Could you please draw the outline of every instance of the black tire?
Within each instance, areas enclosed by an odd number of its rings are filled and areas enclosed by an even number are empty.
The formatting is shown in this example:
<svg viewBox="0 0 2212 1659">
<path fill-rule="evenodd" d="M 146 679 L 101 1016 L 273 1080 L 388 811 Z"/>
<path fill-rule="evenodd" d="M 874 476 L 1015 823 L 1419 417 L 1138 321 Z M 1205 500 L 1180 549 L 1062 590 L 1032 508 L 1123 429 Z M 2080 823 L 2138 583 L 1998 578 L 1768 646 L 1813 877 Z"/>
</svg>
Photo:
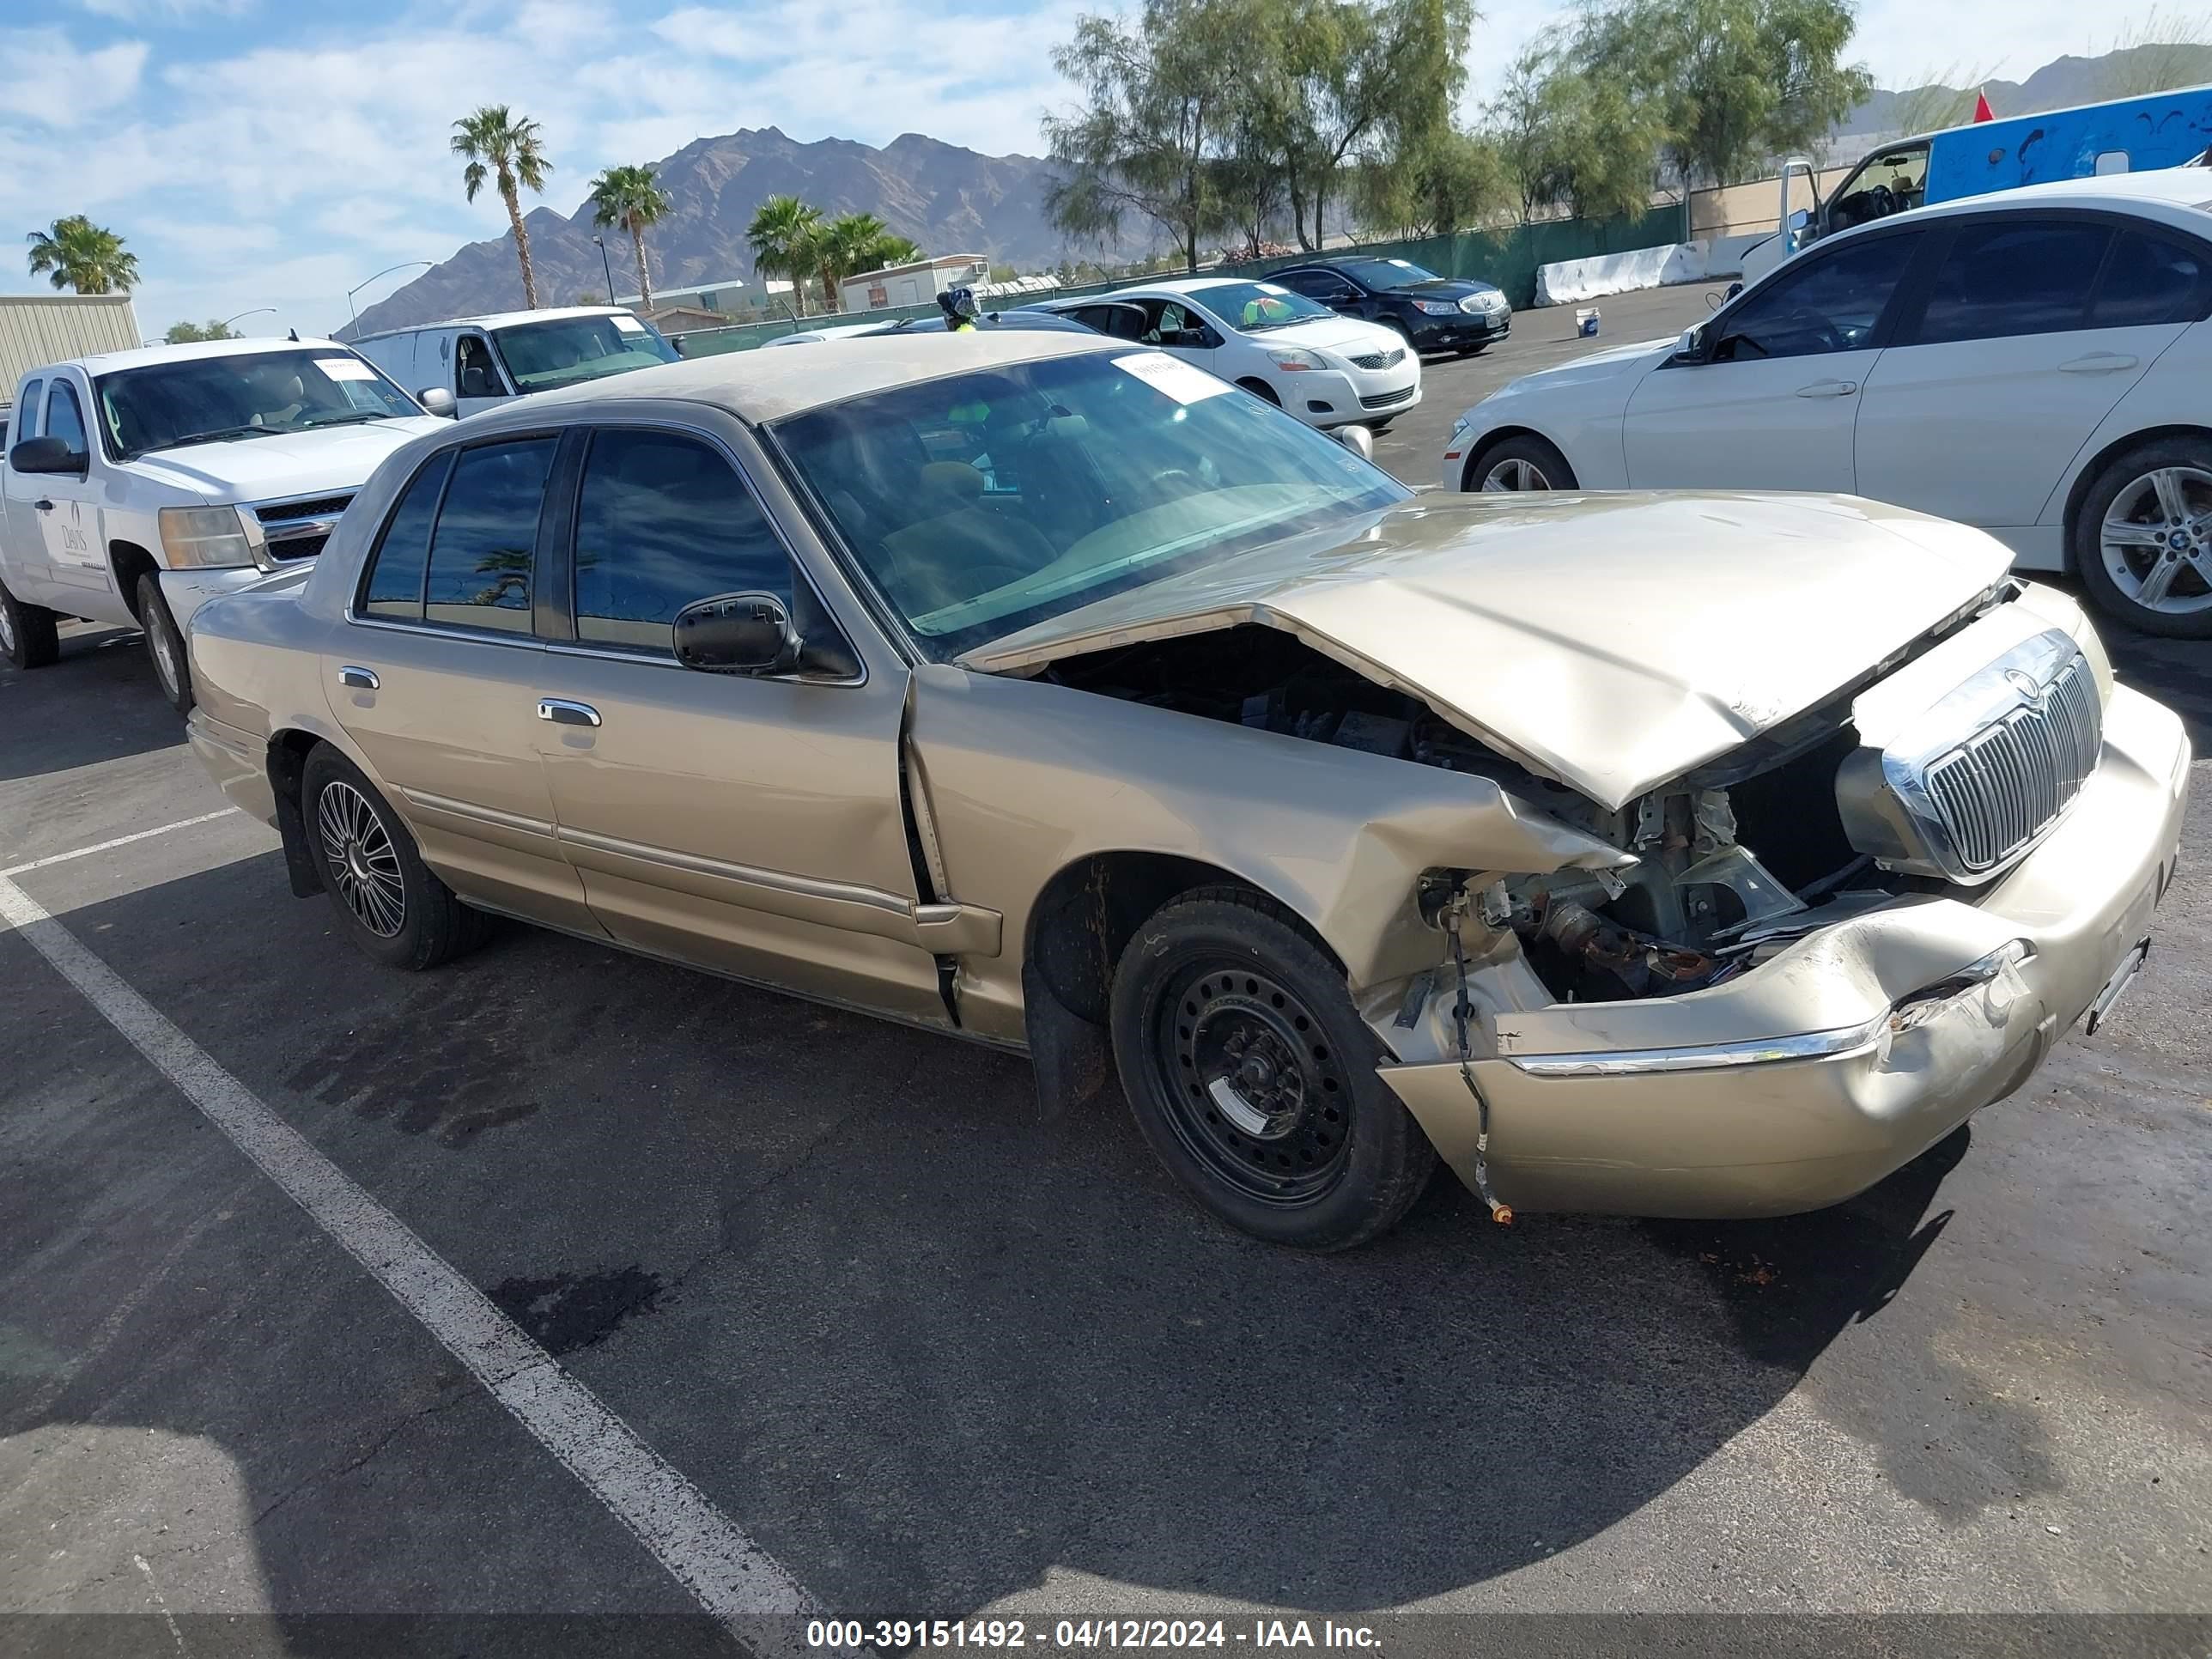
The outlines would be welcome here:
<svg viewBox="0 0 2212 1659">
<path fill-rule="evenodd" d="M 1254 378 L 1246 378 L 1236 382 L 1239 386 L 1267 403 L 1279 408 L 1281 404 L 1280 398 L 1271 386 L 1263 380 Z"/>
<path fill-rule="evenodd" d="M 149 572 L 141 574 L 137 589 L 137 611 L 159 689 L 179 714 L 188 714 L 196 703 L 185 639 L 162 596 L 156 574 Z"/>
<path fill-rule="evenodd" d="M 1177 1182 L 1206 1210 L 1264 1242 L 1318 1252 L 1351 1249 L 1389 1231 L 1419 1196 L 1435 1170 L 1436 1155 L 1421 1130 L 1374 1069 L 1382 1052 L 1350 1000 L 1341 973 L 1279 907 L 1245 889 L 1216 888 L 1192 891 L 1163 907 L 1141 926 L 1121 957 L 1111 989 L 1110 1028 L 1117 1067 L 1140 1132 Z"/>
<path fill-rule="evenodd" d="M 1468 461 L 1462 488 L 1472 492 L 1484 489 L 1486 478 L 1499 468 L 1519 469 L 1507 475 L 1539 480 L 1498 486 L 1509 492 L 1518 489 L 1571 490 L 1577 487 L 1573 471 L 1560 451 L 1541 437 L 1523 434 L 1505 438 L 1486 446 Z"/>
<path fill-rule="evenodd" d="M 302 771 L 301 805 L 306 841 L 344 932 L 368 955 L 386 964 L 410 970 L 425 970 L 479 945 L 488 933 L 488 919 L 466 905 L 424 866 L 404 823 L 356 767 L 335 748 L 323 744 L 311 751 Z"/>
<path fill-rule="evenodd" d="M 21 602 L 0 584 L 0 652 L 17 669 L 25 670 L 50 665 L 58 656 L 58 616 L 54 611 Z"/>
<path fill-rule="evenodd" d="M 2212 438 L 2176 436 L 2145 441 L 2124 451 L 2100 469 L 2066 527 L 2069 557 L 2092 602 L 2107 616 L 2136 631 L 2170 638 L 2212 639 L 2212 581 L 2203 573 L 2212 563 Z M 2113 555 L 2127 570 L 2129 586 L 2163 578 L 2167 583 L 2165 605 L 2154 607 L 2124 587 L 2105 551 L 2106 519 L 2118 506 L 2122 520 L 2148 535 L 2160 526 L 2185 538 L 2182 546 L 2115 548 Z M 2186 522 L 2167 524 L 2155 479 L 2162 472 L 2183 491 Z"/>
</svg>

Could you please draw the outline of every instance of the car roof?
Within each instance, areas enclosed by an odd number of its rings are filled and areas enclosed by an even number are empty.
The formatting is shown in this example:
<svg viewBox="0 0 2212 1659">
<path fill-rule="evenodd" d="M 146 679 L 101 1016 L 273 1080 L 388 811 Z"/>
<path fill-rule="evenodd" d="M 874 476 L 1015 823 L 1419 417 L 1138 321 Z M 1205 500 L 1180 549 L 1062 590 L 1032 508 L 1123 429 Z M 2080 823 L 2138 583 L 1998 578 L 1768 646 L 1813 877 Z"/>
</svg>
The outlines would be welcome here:
<svg viewBox="0 0 2212 1659">
<path fill-rule="evenodd" d="M 543 411 L 567 404 L 668 398 L 721 406 L 751 424 L 769 422 L 846 399 L 962 372 L 1097 352 L 1128 352 L 1131 343 L 1091 332 L 1018 328 L 856 337 L 842 343 L 834 353 L 744 350 L 679 362 L 533 395 L 528 408 Z"/>
<path fill-rule="evenodd" d="M 45 368 L 73 364 L 90 374 L 102 374 L 162 363 L 306 349 L 349 355 L 352 348 L 342 343 L 314 337 L 296 339 L 270 337 L 254 337 L 227 340 L 148 346 L 89 356 L 60 359 Z"/>
<path fill-rule="evenodd" d="M 423 332 L 466 327 L 489 330 L 516 324 L 589 317 L 635 314 L 625 307 L 573 307 L 514 311 L 446 319 L 379 331 L 360 337 L 362 342 Z"/>
</svg>

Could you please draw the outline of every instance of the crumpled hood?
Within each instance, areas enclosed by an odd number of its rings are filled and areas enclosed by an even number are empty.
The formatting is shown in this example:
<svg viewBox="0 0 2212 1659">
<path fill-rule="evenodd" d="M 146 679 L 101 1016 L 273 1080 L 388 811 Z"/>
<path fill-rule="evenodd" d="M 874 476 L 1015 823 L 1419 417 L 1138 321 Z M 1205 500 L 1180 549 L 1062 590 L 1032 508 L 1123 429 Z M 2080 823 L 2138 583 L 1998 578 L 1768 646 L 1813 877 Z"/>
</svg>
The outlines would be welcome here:
<svg viewBox="0 0 2212 1659">
<path fill-rule="evenodd" d="M 1490 746 L 1613 809 L 1828 698 L 1984 594 L 2004 576 L 2010 554 L 1983 532 L 1853 497 L 1717 493 L 1427 496 L 1325 536 L 1301 537 L 1109 597 L 969 651 L 960 662 L 981 672 L 1011 672 L 1137 641 L 1251 623 L 1283 629 L 1376 681 L 1402 689 Z"/>
<path fill-rule="evenodd" d="M 198 444 L 149 453 L 126 464 L 128 470 L 149 482 L 173 488 L 196 500 L 225 503 L 356 490 L 385 458 L 414 438 L 451 428 L 449 421 L 428 416 L 390 418 L 361 424 Z"/>
</svg>

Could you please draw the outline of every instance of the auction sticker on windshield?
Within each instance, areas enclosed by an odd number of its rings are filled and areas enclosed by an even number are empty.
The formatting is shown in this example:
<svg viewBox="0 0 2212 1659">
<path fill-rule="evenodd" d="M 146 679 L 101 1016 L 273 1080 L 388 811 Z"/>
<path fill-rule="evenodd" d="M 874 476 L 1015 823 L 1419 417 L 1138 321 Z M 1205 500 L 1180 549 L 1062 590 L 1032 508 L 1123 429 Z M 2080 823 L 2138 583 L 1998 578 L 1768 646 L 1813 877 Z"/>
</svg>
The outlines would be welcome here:
<svg viewBox="0 0 2212 1659">
<path fill-rule="evenodd" d="M 614 326 L 618 331 L 627 334 L 643 334 L 646 331 L 644 325 L 634 317 L 619 315 L 611 319 Z"/>
<path fill-rule="evenodd" d="M 1161 352 L 1147 352 L 1115 358 L 1115 366 L 1143 380 L 1185 405 L 1233 390 L 1228 384 L 1197 368 Z"/>
<path fill-rule="evenodd" d="M 364 361 L 347 357 L 315 358 L 316 366 L 334 381 L 360 380 L 373 381 L 378 379 L 375 370 Z"/>
</svg>

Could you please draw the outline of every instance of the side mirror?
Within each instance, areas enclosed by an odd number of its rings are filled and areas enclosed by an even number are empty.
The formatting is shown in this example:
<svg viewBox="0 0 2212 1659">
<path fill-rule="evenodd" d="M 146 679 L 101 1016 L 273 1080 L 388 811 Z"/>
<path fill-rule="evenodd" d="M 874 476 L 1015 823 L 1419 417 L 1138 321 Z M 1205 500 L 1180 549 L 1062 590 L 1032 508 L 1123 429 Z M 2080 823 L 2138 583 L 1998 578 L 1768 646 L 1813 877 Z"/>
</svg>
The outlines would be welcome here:
<svg viewBox="0 0 2212 1659">
<path fill-rule="evenodd" d="M 1787 223 L 1788 229 L 1793 233 L 1802 230 L 1810 222 L 1811 216 L 1808 210 L 1796 210 L 1790 215 Z"/>
<path fill-rule="evenodd" d="M 1698 360 L 1702 355 L 1705 329 L 1705 325 L 1695 325 L 1681 331 L 1674 357 L 1678 361 L 1691 362 Z"/>
<path fill-rule="evenodd" d="M 1339 428 L 1333 434 L 1344 446 L 1363 458 L 1371 461 L 1374 449 L 1373 434 L 1367 427 L 1355 423 Z"/>
<path fill-rule="evenodd" d="M 433 416 L 455 419 L 458 415 L 457 404 L 453 395 L 441 387 L 429 387 L 418 392 L 417 399 L 426 412 Z"/>
<path fill-rule="evenodd" d="M 29 438 L 16 445 L 9 453 L 9 463 L 15 471 L 25 474 L 84 477 L 88 470 L 88 454 L 71 448 L 64 439 L 50 436 Z"/>
<path fill-rule="evenodd" d="M 801 642 L 782 602 L 774 595 L 755 592 L 721 595 L 697 601 L 679 611 L 672 625 L 674 654 L 681 665 L 702 672 L 738 674 L 787 672 L 798 665 Z"/>
</svg>

